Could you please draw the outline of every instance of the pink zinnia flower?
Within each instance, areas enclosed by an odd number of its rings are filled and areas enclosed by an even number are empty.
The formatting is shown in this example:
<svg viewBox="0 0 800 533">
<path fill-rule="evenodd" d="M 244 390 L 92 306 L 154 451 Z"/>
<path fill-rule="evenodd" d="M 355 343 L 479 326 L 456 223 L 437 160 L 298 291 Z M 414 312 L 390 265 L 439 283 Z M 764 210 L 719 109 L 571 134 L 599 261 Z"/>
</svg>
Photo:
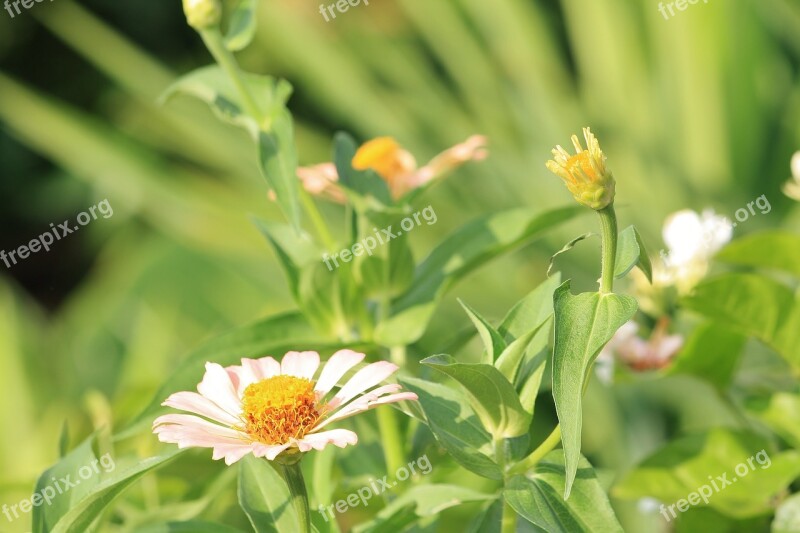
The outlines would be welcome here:
<svg viewBox="0 0 800 533">
<path fill-rule="evenodd" d="M 372 169 L 387 183 L 393 198 L 398 199 L 414 189 L 418 188 L 442 176 L 468 162 L 484 160 L 488 155 L 487 138 L 480 135 L 473 135 L 465 141 L 450 148 L 439 154 L 423 167 L 418 167 L 414 156 L 391 137 L 379 137 L 364 143 L 357 151 L 352 161 L 353 168 L 360 170 Z M 345 195 L 338 183 L 339 178 L 335 165 L 331 163 L 323 163 L 317 165 L 298 168 L 297 174 L 306 190 L 313 195 L 320 196 L 339 203 L 345 203 Z"/>
<path fill-rule="evenodd" d="M 410 392 L 398 392 L 402 386 L 395 384 L 376 386 L 396 372 L 398 366 L 388 362 L 377 362 L 365 366 L 358 371 L 330 398 L 326 399 L 342 377 L 364 359 L 365 355 L 349 350 L 341 350 L 332 355 L 315 380 L 314 376 L 320 366 L 320 355 L 314 351 L 288 352 L 280 363 L 271 357 L 256 359 L 242 359 L 242 364 L 224 368 L 216 363 L 206 363 L 206 373 L 197 388 L 198 392 L 183 391 L 171 395 L 163 404 L 192 414 L 168 414 L 155 419 L 153 429 L 160 441 L 178 444 L 179 448 L 194 447 L 213 448 L 213 460 L 224 458 L 227 465 L 233 464 L 248 453 L 273 460 L 282 453 L 291 454 L 323 449 L 330 443 L 342 448 L 357 441 L 357 435 L 352 431 L 344 429 L 321 430 L 331 423 L 381 405 L 406 400 L 417 400 L 417 395 Z"/>
</svg>

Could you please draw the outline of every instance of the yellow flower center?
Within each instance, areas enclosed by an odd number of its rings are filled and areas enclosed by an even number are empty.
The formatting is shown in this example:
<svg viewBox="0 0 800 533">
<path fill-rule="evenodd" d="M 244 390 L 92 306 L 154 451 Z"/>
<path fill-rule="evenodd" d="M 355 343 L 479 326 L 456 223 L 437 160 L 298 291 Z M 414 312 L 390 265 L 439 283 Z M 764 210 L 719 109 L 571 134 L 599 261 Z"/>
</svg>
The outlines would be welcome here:
<svg viewBox="0 0 800 533">
<path fill-rule="evenodd" d="M 364 170 L 371 169 L 388 181 L 404 173 L 408 170 L 403 158 L 403 151 L 400 145 L 391 137 L 381 137 L 369 141 L 363 144 L 357 151 L 352 161 L 353 168 L 357 170 Z"/>
<path fill-rule="evenodd" d="M 582 170 L 590 180 L 592 182 L 600 181 L 600 177 L 595 172 L 591 163 L 591 156 L 588 150 L 587 150 L 569 158 L 566 164 L 567 173 L 574 181 L 574 171 L 578 168 Z"/>
<path fill-rule="evenodd" d="M 290 438 L 300 439 L 315 426 L 320 416 L 316 403 L 316 396 L 313 382 L 307 379 L 284 375 L 278 375 L 249 385 L 244 391 L 242 409 L 246 432 L 254 439 L 264 444 L 274 445 L 288 442 Z"/>
</svg>

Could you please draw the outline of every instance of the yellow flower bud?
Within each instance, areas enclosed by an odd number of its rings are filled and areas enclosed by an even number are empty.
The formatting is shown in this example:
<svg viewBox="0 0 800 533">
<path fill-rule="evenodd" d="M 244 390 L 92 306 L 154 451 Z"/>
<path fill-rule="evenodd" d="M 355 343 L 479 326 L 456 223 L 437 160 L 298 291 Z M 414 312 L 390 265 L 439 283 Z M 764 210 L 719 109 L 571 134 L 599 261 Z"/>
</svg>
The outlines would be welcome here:
<svg viewBox="0 0 800 533">
<path fill-rule="evenodd" d="M 189 25 L 196 30 L 201 30 L 211 28 L 219 25 L 222 15 L 222 6 L 219 0 L 183 0 L 183 8 Z"/>
<path fill-rule="evenodd" d="M 546 167 L 564 181 L 568 189 L 579 203 L 596 210 L 600 210 L 613 203 L 615 195 L 615 181 L 613 175 L 606 167 L 606 158 L 596 138 L 591 132 L 589 128 L 583 128 L 587 149 L 581 146 L 577 136 L 572 135 L 572 141 L 576 151 L 576 155 L 571 155 L 559 145 L 552 151 L 554 158 L 546 163 Z"/>
</svg>

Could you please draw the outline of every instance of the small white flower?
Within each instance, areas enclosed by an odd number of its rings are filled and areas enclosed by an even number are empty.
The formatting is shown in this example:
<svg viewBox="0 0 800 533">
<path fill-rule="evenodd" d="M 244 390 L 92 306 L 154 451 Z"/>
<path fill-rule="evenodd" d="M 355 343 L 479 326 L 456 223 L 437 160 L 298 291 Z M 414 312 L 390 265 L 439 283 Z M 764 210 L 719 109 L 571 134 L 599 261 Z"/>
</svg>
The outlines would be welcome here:
<svg viewBox="0 0 800 533">
<path fill-rule="evenodd" d="M 800 202 L 800 151 L 794 154 L 791 161 L 792 178 L 784 186 L 784 191 L 786 195 Z"/>
</svg>

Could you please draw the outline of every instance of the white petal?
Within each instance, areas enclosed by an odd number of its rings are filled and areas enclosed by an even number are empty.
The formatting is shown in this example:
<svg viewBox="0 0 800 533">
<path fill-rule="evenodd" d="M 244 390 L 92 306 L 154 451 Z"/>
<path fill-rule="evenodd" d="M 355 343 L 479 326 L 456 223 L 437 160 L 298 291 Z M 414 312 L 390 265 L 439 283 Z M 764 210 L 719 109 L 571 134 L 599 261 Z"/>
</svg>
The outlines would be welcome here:
<svg viewBox="0 0 800 533">
<path fill-rule="evenodd" d="M 272 461 L 282 452 L 290 447 L 292 443 L 286 443 L 279 445 L 273 445 L 255 444 L 253 453 L 257 457 L 264 457 L 268 460 Z"/>
<path fill-rule="evenodd" d="M 352 398 L 376 385 L 391 376 L 399 367 L 391 362 L 381 361 L 366 366 L 357 372 L 340 390 L 335 396 L 330 403 L 333 408 L 346 403 Z"/>
<path fill-rule="evenodd" d="M 170 395 L 162 405 L 197 414 L 229 426 L 235 425 L 240 422 L 239 419 L 228 413 L 203 395 L 189 391 L 181 391 Z"/>
<path fill-rule="evenodd" d="M 287 353 L 282 360 L 281 365 L 281 374 L 288 375 L 311 380 L 320 364 L 320 358 L 317 352 L 310 351 L 300 352 L 293 351 Z"/>
<path fill-rule="evenodd" d="M 794 154 L 791 161 L 791 167 L 793 176 L 796 181 L 800 182 L 800 151 Z"/>
<path fill-rule="evenodd" d="M 343 419 L 353 415 L 367 410 L 375 406 L 385 403 L 391 403 L 392 401 L 413 400 L 418 400 L 416 393 L 407 392 L 385 396 L 379 400 L 380 397 L 386 394 L 395 392 L 401 388 L 401 385 L 391 384 L 376 389 L 354 400 L 337 411 L 315 427 L 313 431 L 317 431 L 334 421 Z M 381 401 L 385 398 L 398 398 L 387 402 Z"/>
<path fill-rule="evenodd" d="M 352 431 L 344 429 L 336 429 L 323 432 L 310 434 L 297 441 L 298 448 L 304 453 L 312 449 L 321 450 L 331 443 L 338 447 L 343 448 L 349 444 L 353 445 L 357 443 L 358 439 L 357 435 Z"/>
<path fill-rule="evenodd" d="M 202 381 L 197 388 L 201 394 L 215 403 L 233 416 L 238 417 L 241 413 L 241 403 L 239 399 L 237 391 L 228 372 L 218 364 L 214 363 L 206 363 L 206 372 Z"/>
<path fill-rule="evenodd" d="M 218 445 L 214 447 L 212 457 L 214 460 L 225 459 L 225 463 L 229 466 L 233 464 L 249 453 L 253 451 L 253 444 L 242 444 L 240 445 Z"/>
<path fill-rule="evenodd" d="M 352 351 L 353 350 L 340 350 L 333 354 L 324 367 L 316 384 L 315 390 L 321 393 L 323 397 L 335 386 L 345 373 L 346 373 L 365 358 L 365 354 Z"/>
<path fill-rule="evenodd" d="M 217 425 L 195 416 L 182 414 L 168 414 L 155 419 L 153 431 L 158 437 L 161 442 L 165 442 L 178 444 L 179 448 L 196 447 L 215 447 L 221 445 L 240 445 L 247 442 L 248 436 L 233 429 Z"/>
<path fill-rule="evenodd" d="M 241 398 L 245 390 L 249 385 L 280 374 L 280 363 L 271 357 L 265 357 L 258 360 L 243 358 L 241 367 L 228 367 L 238 369 L 238 373 L 239 381 L 237 391 L 239 398 Z"/>
</svg>

